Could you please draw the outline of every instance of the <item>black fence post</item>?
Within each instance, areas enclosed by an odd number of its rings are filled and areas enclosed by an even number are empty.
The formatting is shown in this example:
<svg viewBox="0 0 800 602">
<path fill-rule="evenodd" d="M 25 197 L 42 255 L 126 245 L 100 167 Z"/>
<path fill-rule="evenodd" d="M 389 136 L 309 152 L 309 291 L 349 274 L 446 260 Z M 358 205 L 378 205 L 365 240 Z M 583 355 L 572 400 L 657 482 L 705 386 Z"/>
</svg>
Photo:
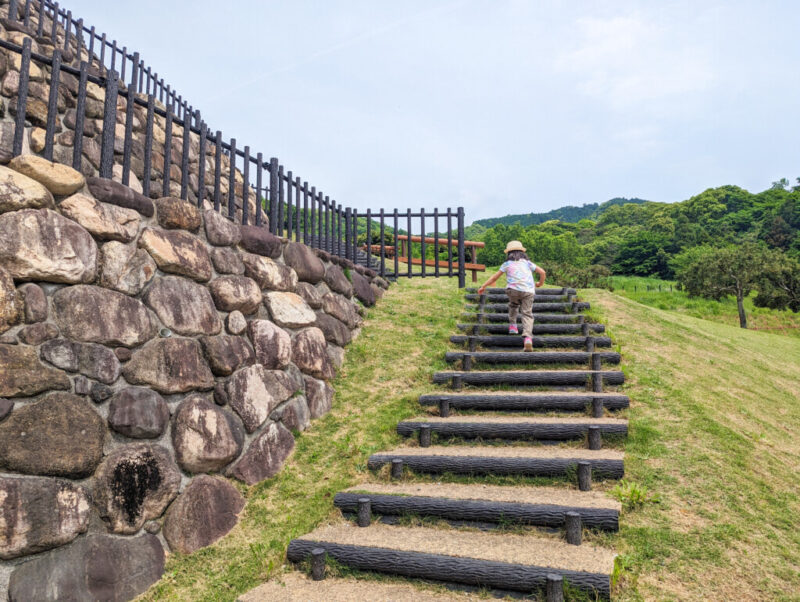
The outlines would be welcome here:
<svg viewBox="0 0 800 602">
<path fill-rule="evenodd" d="M 263 209 L 262 208 L 263 199 L 262 195 L 263 177 L 263 154 L 259 151 L 256 158 L 257 167 L 256 176 L 256 211 L 255 222 L 257 226 L 261 226 L 263 221 L 262 214 Z"/>
<path fill-rule="evenodd" d="M 413 262 L 412 253 L 412 221 L 411 210 L 409 207 L 406 214 L 407 220 L 407 237 L 406 244 L 407 242 L 406 254 L 408 263 L 407 266 L 407 275 L 410 279 L 412 276 L 412 266 Z"/>
<path fill-rule="evenodd" d="M 318 209 L 317 214 L 317 248 L 324 249 L 324 243 L 325 245 L 324 237 L 323 222 L 324 208 L 323 204 L 324 198 L 321 190 L 317 197 L 317 205 Z"/>
<path fill-rule="evenodd" d="M 285 200 L 284 189 L 284 182 L 285 178 L 283 165 L 279 165 L 278 174 L 278 196 L 277 217 L 276 230 L 275 234 L 279 236 L 283 236 L 284 226 L 284 204 Z"/>
<path fill-rule="evenodd" d="M 434 208 L 433 218 L 434 222 L 434 276 L 438 278 L 440 276 L 439 259 L 439 212 L 438 208 Z"/>
<path fill-rule="evenodd" d="M 459 272 L 458 276 L 459 280 L 459 288 L 465 288 L 465 254 L 464 237 L 465 239 L 464 230 L 464 210 L 462 206 L 457 209 L 458 247 L 458 254 Z"/>
<path fill-rule="evenodd" d="M 312 185 L 310 192 L 310 209 L 309 232 L 310 246 L 316 246 L 317 239 L 315 236 L 316 212 L 316 187 Z"/>
<path fill-rule="evenodd" d="M 142 183 L 143 195 L 149 197 L 151 184 L 153 131 L 155 104 L 155 98 L 152 93 L 148 97 L 147 113 L 145 131 L 143 183 Z"/>
<path fill-rule="evenodd" d="M 301 210 L 300 203 L 301 181 L 300 177 L 296 177 L 295 182 L 295 241 L 300 243 L 301 237 Z"/>
<path fill-rule="evenodd" d="M 207 129 L 205 122 L 200 119 L 200 113 L 198 110 L 197 115 L 200 130 L 199 137 L 198 160 L 198 179 L 197 202 L 198 208 L 202 210 L 205 197 L 205 167 L 206 155 L 205 151 L 206 147 Z"/>
<path fill-rule="evenodd" d="M 286 237 L 290 242 L 292 238 L 293 226 L 293 186 L 294 182 L 293 177 L 293 172 L 289 169 L 286 174 L 286 207 L 285 211 L 286 233 Z"/>
<path fill-rule="evenodd" d="M 367 208 L 366 217 L 366 260 L 366 267 L 371 268 L 372 245 L 371 228 L 371 223 L 372 219 L 371 214 L 371 210 Z"/>
<path fill-rule="evenodd" d="M 273 234 L 277 233 L 277 210 L 279 179 L 279 174 L 278 170 L 279 166 L 279 162 L 277 158 L 273 157 L 270 160 L 270 165 L 269 169 L 270 173 L 270 181 L 269 200 L 270 204 L 269 225 L 269 229 Z"/>
<path fill-rule="evenodd" d="M 341 204 L 337 204 L 336 209 L 337 232 L 336 239 L 336 255 L 340 257 L 342 256 L 342 208 Z"/>
<path fill-rule="evenodd" d="M 448 240 L 447 244 L 448 254 L 448 277 L 453 277 L 453 254 L 452 239 L 453 241 L 452 232 L 452 210 L 448 206 L 447 213 L 447 222 Z"/>
<path fill-rule="evenodd" d="M 352 242 L 351 261 L 357 264 L 358 254 L 358 214 L 357 210 L 353 207 L 352 214 Z"/>
<path fill-rule="evenodd" d="M 27 102 L 32 42 L 31 38 L 25 37 L 23 41 L 20 68 L 15 124 L 15 132 L 13 144 L 13 155 L 16 156 L 22 154 L 23 138 L 25 131 L 25 121 Z M 16 13 L 14 17 L 16 21 Z"/>
<path fill-rule="evenodd" d="M 13 21 L 17 21 L 18 17 L 18 0 L 10 0 L 8 11 L 8 18 Z"/>
<path fill-rule="evenodd" d="M 236 169 L 235 165 L 236 159 L 236 139 L 231 137 L 230 145 L 229 168 L 228 197 L 228 218 L 235 222 L 235 181 Z"/>
<path fill-rule="evenodd" d="M 189 108 L 184 110 L 183 121 L 183 133 L 181 163 L 181 175 L 180 198 L 184 200 L 188 200 L 189 182 L 189 165 L 190 143 L 193 111 Z"/>
<path fill-rule="evenodd" d="M 111 70 L 106 73 L 105 90 L 105 96 L 101 153 L 100 169 L 99 172 L 100 177 L 109 179 L 112 177 L 114 152 L 117 98 L 118 94 L 118 75 L 115 70 Z"/>
<path fill-rule="evenodd" d="M 382 207 L 380 210 L 380 275 L 383 279 L 385 276 L 385 212 Z"/>
<path fill-rule="evenodd" d="M 166 197 L 170 195 L 170 179 L 172 152 L 172 134 L 173 112 L 173 106 L 171 100 L 167 98 L 165 125 L 164 159 L 163 164 L 162 192 L 162 196 Z"/>
<path fill-rule="evenodd" d="M 250 146 L 244 146 L 244 161 L 242 173 L 243 173 L 242 204 L 242 225 L 248 225 L 249 207 L 249 175 L 250 153 Z"/>
<path fill-rule="evenodd" d="M 347 207 L 345 210 L 345 258 L 350 260 L 351 256 L 351 233 L 350 229 L 351 219 L 350 221 L 351 213 L 351 208 Z"/>
<path fill-rule="evenodd" d="M 303 243 L 307 245 L 309 244 L 308 226 L 309 224 L 308 188 L 308 182 L 304 180 L 303 185 Z"/>
<path fill-rule="evenodd" d="M 138 75 L 139 61 L 139 54 L 137 51 L 134 55 L 131 70 L 131 77 L 130 84 L 126 92 L 126 106 L 125 119 L 126 117 L 123 151 L 122 182 L 124 185 L 128 186 L 130 182 L 130 170 L 133 121 L 136 91 L 135 90 Z"/>
<path fill-rule="evenodd" d="M 393 232 L 394 258 L 394 271 L 393 275 L 394 275 L 396 279 L 399 274 L 399 258 L 398 235 L 398 211 L 395 207 L 393 210 Z"/>
<path fill-rule="evenodd" d="M 82 161 L 82 154 L 83 134 L 85 119 L 85 113 L 88 73 L 88 65 L 84 60 L 80 66 L 77 101 L 76 102 L 76 117 L 73 146 L 73 168 L 80 172 Z"/>
<path fill-rule="evenodd" d="M 425 212 L 424 208 L 421 208 L 420 213 L 420 221 L 421 225 L 420 227 L 421 249 L 421 273 L 423 278 L 426 277 L 427 253 L 426 241 L 425 224 Z"/>
<path fill-rule="evenodd" d="M 222 136 L 221 131 L 217 130 L 215 136 L 215 157 L 214 180 L 214 209 L 216 212 L 220 212 L 221 200 L 221 161 L 222 151 L 221 144 Z"/>
<path fill-rule="evenodd" d="M 47 121 L 46 126 L 44 156 L 47 160 L 52 161 L 56 120 L 58 113 L 58 108 L 57 104 L 58 100 L 60 74 L 61 68 L 61 53 L 57 48 L 53 51 L 52 60 L 52 65 L 50 87 L 48 101 Z M 75 136 L 81 136 L 82 132 L 75 131 Z"/>
</svg>

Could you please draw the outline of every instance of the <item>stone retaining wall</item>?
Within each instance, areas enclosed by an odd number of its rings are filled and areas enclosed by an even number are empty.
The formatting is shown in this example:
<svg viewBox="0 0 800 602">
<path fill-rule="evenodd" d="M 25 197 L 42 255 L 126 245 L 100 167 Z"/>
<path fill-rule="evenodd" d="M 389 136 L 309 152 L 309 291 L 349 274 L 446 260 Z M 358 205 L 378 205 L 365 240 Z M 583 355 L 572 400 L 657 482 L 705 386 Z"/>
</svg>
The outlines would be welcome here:
<svg viewBox="0 0 800 602">
<path fill-rule="evenodd" d="M 388 284 L 361 266 L 270 234 L 264 227 L 234 225 L 207 205 L 204 211 L 174 197 L 151 200 L 116 182 L 85 176 L 68 167 L 25 154 L 0 167 L 0 599 L 7 584 L 10 600 L 131 598 L 161 577 L 166 549 L 188 553 L 213 542 L 233 528 L 244 505 L 241 484 L 252 485 L 277 474 L 294 448 L 294 434 L 330 409 L 334 390 L 329 383 L 343 359 L 343 348 L 359 331 L 365 306 L 373 305 Z"/>
</svg>

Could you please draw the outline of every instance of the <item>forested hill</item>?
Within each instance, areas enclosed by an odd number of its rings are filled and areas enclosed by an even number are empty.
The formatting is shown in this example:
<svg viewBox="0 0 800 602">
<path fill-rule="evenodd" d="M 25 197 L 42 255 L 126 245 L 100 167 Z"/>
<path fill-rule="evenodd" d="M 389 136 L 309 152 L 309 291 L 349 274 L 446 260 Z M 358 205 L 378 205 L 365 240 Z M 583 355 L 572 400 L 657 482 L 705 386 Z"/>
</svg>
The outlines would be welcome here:
<svg viewBox="0 0 800 602">
<path fill-rule="evenodd" d="M 637 204 L 647 202 L 646 200 L 635 198 L 630 199 L 618 197 L 602 203 L 591 203 L 580 206 L 574 206 L 570 205 L 542 213 L 517 214 L 494 218 L 488 218 L 474 221 L 472 226 L 478 225 L 488 229 L 498 224 L 512 225 L 518 223 L 524 227 L 543 223 L 552 220 L 575 223 L 583 219 L 595 219 L 609 207 L 631 203 Z"/>
</svg>

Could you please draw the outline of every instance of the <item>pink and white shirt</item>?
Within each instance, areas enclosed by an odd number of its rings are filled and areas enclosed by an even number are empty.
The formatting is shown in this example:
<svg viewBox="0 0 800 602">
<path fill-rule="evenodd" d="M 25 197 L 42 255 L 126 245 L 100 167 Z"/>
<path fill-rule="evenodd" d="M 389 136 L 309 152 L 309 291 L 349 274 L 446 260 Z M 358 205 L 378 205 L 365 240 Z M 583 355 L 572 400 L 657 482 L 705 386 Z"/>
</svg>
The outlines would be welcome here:
<svg viewBox="0 0 800 602">
<path fill-rule="evenodd" d="M 506 274 L 507 282 L 507 287 L 518 291 L 535 294 L 535 284 L 533 274 L 537 266 L 529 260 L 522 259 L 515 261 L 506 261 L 498 269 Z"/>
</svg>

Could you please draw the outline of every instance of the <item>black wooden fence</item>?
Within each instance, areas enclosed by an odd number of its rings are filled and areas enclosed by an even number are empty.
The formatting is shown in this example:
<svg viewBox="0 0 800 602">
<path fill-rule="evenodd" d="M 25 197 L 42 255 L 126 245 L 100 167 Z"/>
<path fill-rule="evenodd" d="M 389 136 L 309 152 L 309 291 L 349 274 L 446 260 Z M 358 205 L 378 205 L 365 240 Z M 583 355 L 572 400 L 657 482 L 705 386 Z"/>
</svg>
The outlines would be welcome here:
<svg viewBox="0 0 800 602">
<path fill-rule="evenodd" d="M 191 133 L 199 136 L 197 205 L 207 199 L 230 219 L 261 226 L 266 220 L 271 231 L 374 269 L 386 278 L 426 276 L 458 276 L 460 288 L 465 285 L 464 208 L 428 211 L 368 210 L 364 214 L 340 204 L 281 165 L 277 158 L 264 159 L 264 154 L 239 145 L 234 137 L 225 142 L 219 130 L 213 131 L 190 104 L 141 60 L 139 55 L 96 31 L 51 0 L 10 0 L 6 29 L 18 30 L 56 47 L 49 57 L 32 52 L 31 37 L 24 38 L 22 46 L 0 38 L 0 47 L 21 55 L 13 147 L 13 155 L 22 154 L 29 89 L 29 68 L 32 62 L 50 67 L 51 73 L 43 156 L 52 161 L 58 113 L 59 80 L 64 72 L 78 78 L 77 102 L 72 167 L 81 171 L 88 82 L 96 84 L 105 91 L 99 177 L 112 178 L 118 97 L 125 98 L 125 129 L 122 150 L 122 183 L 130 184 L 134 106 L 146 109 L 142 188 L 145 196 L 169 196 L 173 132 L 178 125 L 183 131 L 180 171 L 180 197 L 188 201 Z M 161 190 L 151 190 L 155 116 L 165 119 L 163 181 Z M 436 241 L 442 236 L 456 241 L 447 248 L 447 269 L 440 269 L 439 261 L 429 270 L 424 259 L 430 255 L 425 240 L 431 224 Z M 399 234 L 422 237 L 413 252 L 422 258 L 419 269 L 412 265 L 410 249 L 408 265 L 399 265 L 397 250 Z M 213 190 L 206 191 L 206 149 L 213 149 Z M 221 188 L 224 153 L 229 163 L 227 196 Z M 236 206 L 236 172 L 242 173 L 241 210 Z M 250 214 L 251 183 L 255 194 L 254 215 Z M 380 233 L 378 245 L 371 245 L 376 229 Z M 36 29 L 32 29 L 32 14 L 38 12 Z M 442 257 L 438 243 L 434 259 Z M 59 42 L 59 25 L 63 31 L 63 43 Z M 359 235 L 365 235 L 365 244 L 359 245 Z M 70 64 L 75 56 L 80 67 Z M 80 60 L 84 50 L 89 60 Z M 46 19 L 51 23 L 45 32 Z"/>
</svg>

